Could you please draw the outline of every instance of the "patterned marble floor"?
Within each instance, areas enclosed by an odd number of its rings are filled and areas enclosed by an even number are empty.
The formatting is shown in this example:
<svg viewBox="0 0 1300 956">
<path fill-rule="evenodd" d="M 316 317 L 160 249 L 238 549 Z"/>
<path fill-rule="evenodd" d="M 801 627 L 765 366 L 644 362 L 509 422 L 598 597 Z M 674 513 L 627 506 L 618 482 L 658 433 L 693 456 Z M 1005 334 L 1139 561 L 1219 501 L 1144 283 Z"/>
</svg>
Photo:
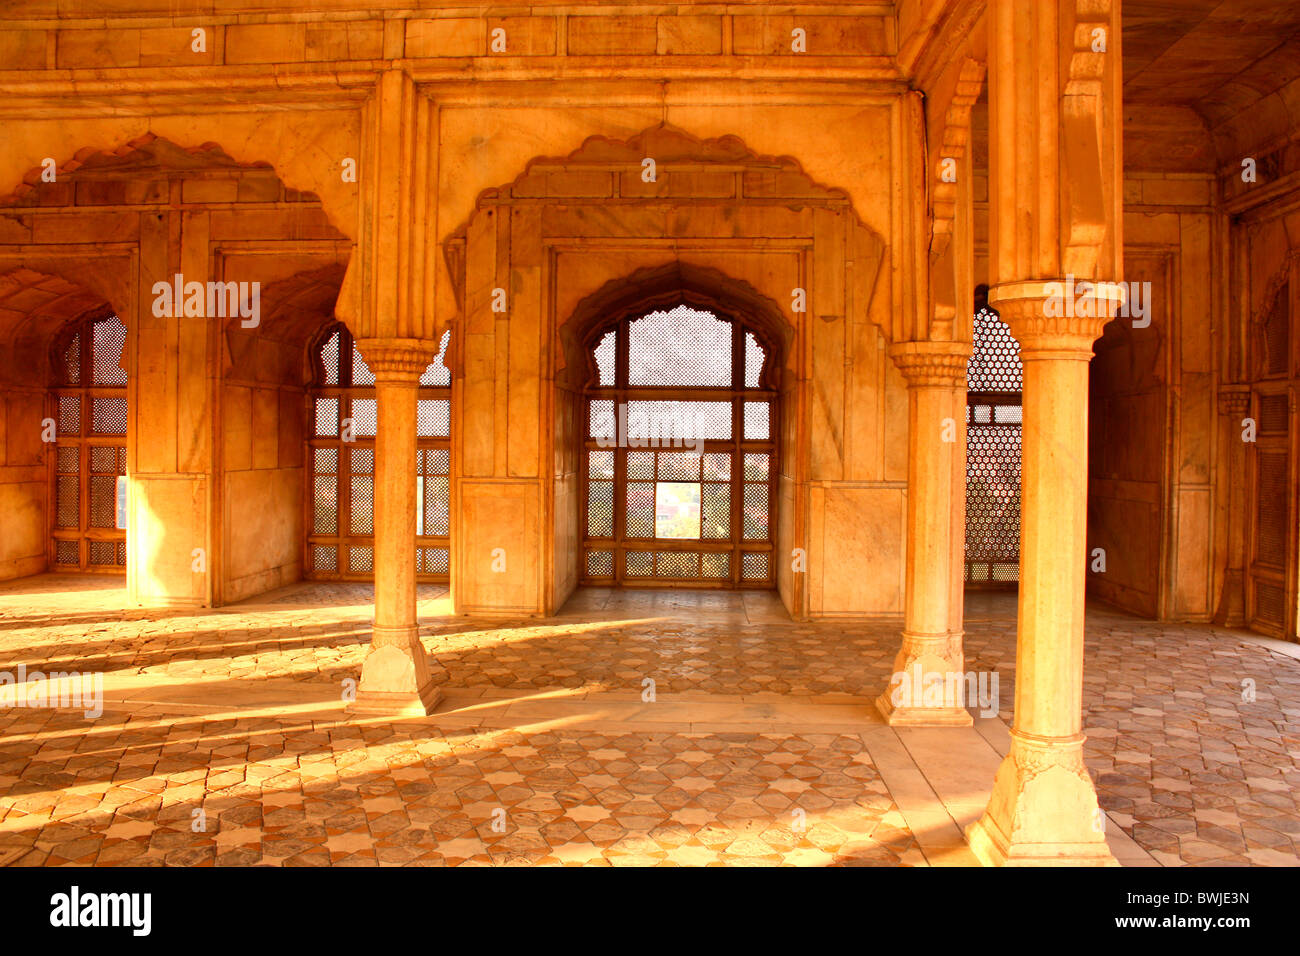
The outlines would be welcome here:
<svg viewBox="0 0 1300 956">
<path fill-rule="evenodd" d="M 779 733 L 726 714 L 840 701 L 870 722 L 870 700 L 885 684 L 898 636 L 895 627 L 794 623 L 761 601 L 584 593 L 556 619 L 487 623 L 446 616 L 445 590 L 429 587 L 420 594 L 424 643 L 443 665 L 448 692 L 543 699 L 574 694 L 591 701 L 635 699 L 650 676 L 661 701 L 711 713 L 710 726 L 625 724 L 457 726 L 455 720 L 399 723 L 347 721 L 340 712 L 301 716 L 272 706 L 211 715 L 175 707 L 114 704 L 97 720 L 66 710 L 0 709 L 0 863 L 714 863 L 918 865 L 966 861 L 952 843 L 917 829 L 932 811 L 901 791 L 890 770 L 922 759 L 925 740 L 879 728 L 783 725 Z M 1288 649 L 1210 627 L 1155 624 L 1094 607 L 1089 615 L 1084 699 L 1088 762 L 1109 818 L 1153 861 L 1168 865 L 1300 865 L 1300 662 Z M 368 638 L 369 590 L 365 585 L 301 585 L 217 612 L 127 610 L 119 580 L 48 576 L 0 585 L 0 669 L 103 671 L 109 684 L 173 691 L 196 705 L 289 686 L 320 696 L 358 672 Z M 999 716 L 980 725 L 1010 723 L 1014 676 L 1014 603 L 980 596 L 968 607 L 967 667 L 999 674 Z M 943 833 L 959 835 L 960 814 L 950 808 Z M 960 751 L 938 762 L 962 764 Z"/>
<path fill-rule="evenodd" d="M 6 720 L 0 855 L 15 864 L 245 865 L 504 864 L 695 865 L 907 865 L 925 860 L 859 740 L 847 735 L 739 734 L 431 733 L 426 725 L 362 726 L 340 722 L 288 728 L 274 721 L 165 722 L 106 716 L 91 729 L 76 717 L 46 712 L 35 720 Z"/>
</svg>

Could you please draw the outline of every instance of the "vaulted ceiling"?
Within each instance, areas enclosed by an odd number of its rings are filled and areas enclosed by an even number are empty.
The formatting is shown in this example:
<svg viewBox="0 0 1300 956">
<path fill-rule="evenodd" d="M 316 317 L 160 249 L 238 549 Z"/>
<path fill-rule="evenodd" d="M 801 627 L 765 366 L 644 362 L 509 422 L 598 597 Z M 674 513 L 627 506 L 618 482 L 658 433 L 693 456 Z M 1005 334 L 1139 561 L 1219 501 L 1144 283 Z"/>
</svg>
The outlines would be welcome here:
<svg viewBox="0 0 1300 956">
<path fill-rule="evenodd" d="M 1125 0 L 1122 7 L 1123 37 L 1123 89 L 1126 104 L 1191 106 L 1212 127 L 1225 122 L 1257 101 L 1300 76 L 1300 3 L 1295 0 Z"/>
</svg>

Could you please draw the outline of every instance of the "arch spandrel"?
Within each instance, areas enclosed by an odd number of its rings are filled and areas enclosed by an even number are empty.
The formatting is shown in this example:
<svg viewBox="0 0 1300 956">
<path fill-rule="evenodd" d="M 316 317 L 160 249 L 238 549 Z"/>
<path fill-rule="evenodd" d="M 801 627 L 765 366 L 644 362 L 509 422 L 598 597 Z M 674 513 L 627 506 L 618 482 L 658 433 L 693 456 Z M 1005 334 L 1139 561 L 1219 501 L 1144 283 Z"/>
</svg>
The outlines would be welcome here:
<svg viewBox="0 0 1300 956">
<path fill-rule="evenodd" d="M 791 261 L 789 287 L 762 292 L 790 309 L 795 288 L 806 288 L 807 312 L 832 321 L 846 316 L 852 301 L 856 320 L 869 316 L 879 324 L 888 321 L 888 309 L 870 309 L 872 298 L 888 288 L 877 282 L 887 246 L 881 236 L 862 221 L 845 190 L 814 181 L 794 157 L 757 154 L 734 134 L 706 140 L 664 123 L 624 140 L 591 135 L 570 155 L 534 157 L 512 183 L 482 191 L 475 202 L 475 213 L 441 241 L 446 281 L 440 288 L 439 333 L 465 316 L 471 242 L 486 210 L 501 208 L 571 211 L 580 207 L 595 207 L 591 239 L 646 238 L 654 248 L 618 275 L 647 266 L 646 258 L 663 260 L 653 267 L 697 268 L 712 260 L 784 255 Z M 675 240 L 686 237 L 731 242 L 728 253 L 677 246 Z M 526 242 L 543 243 L 540 234 L 510 237 L 512 267 Z M 673 210 L 657 229 L 648 231 L 650 210 Z M 642 176 L 644 159 L 655 159 L 655 182 L 647 184 Z M 542 261 L 542 249 L 528 246 L 527 261 L 534 266 Z M 572 285 L 565 285 L 565 299 L 575 301 L 579 294 Z M 559 322 L 569 312 L 568 302 L 555 307 Z M 822 289 L 815 288 L 814 274 L 823 275 Z M 602 267 L 616 255 L 602 253 Z M 828 263 L 841 274 L 818 269 Z M 494 228 L 511 228 L 503 218 Z"/>
<path fill-rule="evenodd" d="M 343 182 L 341 159 L 359 156 L 360 111 L 275 111 L 256 115 L 235 113 L 113 120 L 65 119 L 48 123 L 30 122 L 31 134 L 0 143 L 0 189 L 15 183 L 13 191 L 0 196 L 0 208 L 33 204 L 30 192 L 40 184 L 45 158 L 53 158 L 60 179 L 80 170 L 135 163 L 140 170 L 152 166 L 163 172 L 217 165 L 243 169 L 270 168 L 294 198 L 319 201 L 327 220 L 343 236 L 355 239 L 357 215 L 356 182 Z M 114 146 L 91 146 L 87 143 L 119 144 Z"/>
</svg>

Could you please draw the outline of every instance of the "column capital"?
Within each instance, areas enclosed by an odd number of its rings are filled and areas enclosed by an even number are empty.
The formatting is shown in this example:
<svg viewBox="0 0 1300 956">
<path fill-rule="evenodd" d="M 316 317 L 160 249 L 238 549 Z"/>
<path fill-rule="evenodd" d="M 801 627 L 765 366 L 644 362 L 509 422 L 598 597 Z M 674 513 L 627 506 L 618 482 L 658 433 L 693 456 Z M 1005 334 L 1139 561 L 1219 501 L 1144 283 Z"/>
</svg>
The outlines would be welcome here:
<svg viewBox="0 0 1300 956">
<path fill-rule="evenodd" d="M 356 344 L 370 369 L 374 373 L 377 383 L 390 384 L 416 384 L 428 365 L 435 360 L 438 350 L 435 344 L 422 339 L 396 338 L 368 338 L 357 340 Z"/>
<path fill-rule="evenodd" d="M 970 343 L 921 341 L 898 343 L 890 347 L 889 354 L 910 387 L 945 387 L 956 388 L 964 385 L 972 347 Z"/>
<path fill-rule="evenodd" d="M 1239 418 L 1246 415 L 1249 409 L 1251 394 L 1248 386 L 1225 386 L 1220 388 L 1217 398 L 1219 413 L 1230 418 Z"/>
<path fill-rule="evenodd" d="M 1010 328 L 1023 352 L 1060 352 L 1062 357 L 1075 352 L 1090 358 L 1093 344 L 1127 299 L 1127 290 L 1122 282 L 1076 280 L 1073 276 L 1060 279 L 1042 279 L 1003 283 L 990 287 L 988 301 Z"/>
</svg>

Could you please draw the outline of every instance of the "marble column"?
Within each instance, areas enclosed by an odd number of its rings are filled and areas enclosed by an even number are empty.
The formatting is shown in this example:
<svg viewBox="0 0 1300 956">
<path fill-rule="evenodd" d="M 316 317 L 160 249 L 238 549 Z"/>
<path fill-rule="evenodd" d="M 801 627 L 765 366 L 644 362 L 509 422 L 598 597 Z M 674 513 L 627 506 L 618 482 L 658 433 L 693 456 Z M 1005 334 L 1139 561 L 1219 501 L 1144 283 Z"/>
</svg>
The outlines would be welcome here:
<svg viewBox="0 0 1300 956">
<path fill-rule="evenodd" d="M 1014 719 L 1009 753 L 998 769 L 988 809 L 966 832 L 973 851 L 986 864 L 1041 865 L 1114 865 L 1093 785 L 1084 761 L 1082 722 L 1088 427 L 1088 369 L 1093 343 L 1124 301 L 1122 221 L 1122 35 L 1118 0 L 989 0 L 986 15 L 989 63 L 990 302 L 1019 341 L 1024 368 L 1021 485 L 1021 543 Z"/>
<path fill-rule="evenodd" d="M 371 645 L 363 665 L 354 712 L 393 715 L 428 715 L 441 697 L 434 680 L 442 669 L 425 652 L 419 638 L 416 597 L 416 506 L 417 399 L 420 376 L 435 355 L 420 341 L 362 340 L 357 345 L 375 376 L 378 422 L 375 449 L 374 528 L 375 612 Z"/>
<path fill-rule="evenodd" d="M 908 527 L 904 623 L 901 649 L 896 657 L 889 685 L 876 704 L 890 724 L 905 726 L 971 726 L 972 720 L 966 708 L 960 608 L 953 610 L 953 599 L 963 575 L 964 527 L 956 523 L 965 510 L 953 507 L 953 496 L 964 495 L 964 482 L 958 482 L 957 458 L 964 465 L 966 369 L 971 349 L 967 343 L 914 342 L 893 346 L 890 354 L 908 382 L 909 412 Z"/>
<path fill-rule="evenodd" d="M 1086 546 L 1088 367 L 1094 342 L 1108 318 L 1054 318 L 1043 313 L 1064 309 L 1064 300 L 1041 295 L 1044 282 L 992 288 L 989 299 L 1019 341 L 1024 368 L 1021 483 L 1021 546 L 1014 713 L 1010 751 L 998 770 L 988 809 L 967 831 L 973 852 L 988 864 L 1115 864 L 1105 841 L 1104 822 L 1083 756 L 1082 705 Z M 1102 300 L 1105 309 L 1113 313 L 1114 300 Z"/>
</svg>

